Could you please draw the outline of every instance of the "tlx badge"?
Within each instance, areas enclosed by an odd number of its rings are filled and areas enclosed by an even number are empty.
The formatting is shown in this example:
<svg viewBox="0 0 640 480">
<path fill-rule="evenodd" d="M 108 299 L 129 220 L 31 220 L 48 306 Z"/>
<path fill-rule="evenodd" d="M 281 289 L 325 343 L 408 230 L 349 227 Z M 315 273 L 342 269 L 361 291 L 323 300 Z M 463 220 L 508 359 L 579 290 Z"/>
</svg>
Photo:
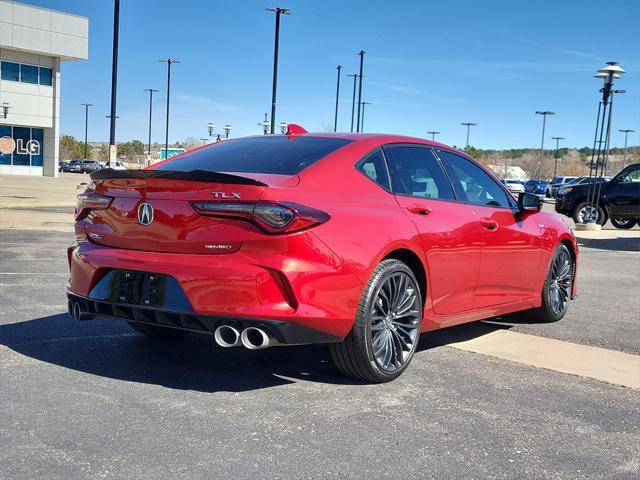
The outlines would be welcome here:
<svg viewBox="0 0 640 480">
<path fill-rule="evenodd" d="M 240 199 L 240 193 L 234 192 L 212 192 L 214 198 L 219 199 Z"/>
</svg>

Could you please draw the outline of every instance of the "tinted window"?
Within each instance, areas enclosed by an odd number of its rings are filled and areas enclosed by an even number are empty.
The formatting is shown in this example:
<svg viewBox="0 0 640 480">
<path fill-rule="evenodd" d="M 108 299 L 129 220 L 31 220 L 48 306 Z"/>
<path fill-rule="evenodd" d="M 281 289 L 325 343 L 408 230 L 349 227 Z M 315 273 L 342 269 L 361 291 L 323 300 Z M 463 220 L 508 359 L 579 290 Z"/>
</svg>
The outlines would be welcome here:
<svg viewBox="0 0 640 480">
<path fill-rule="evenodd" d="M 306 136 L 294 137 L 265 135 L 261 137 L 252 137 L 223 141 L 204 148 L 187 153 L 158 167 L 157 170 L 189 171 L 196 170 L 203 170 L 221 172 L 238 172 L 293 175 L 298 173 L 330 153 L 352 141 L 340 138 L 329 138 Z"/>
<path fill-rule="evenodd" d="M 513 204 L 509 201 L 508 195 L 492 177 L 480 167 L 473 162 L 463 157 L 444 150 L 438 150 L 438 153 L 441 157 L 452 181 L 457 195 L 459 199 L 468 203 L 487 206 L 500 207 L 509 207 Z"/>
<path fill-rule="evenodd" d="M 394 192 L 418 197 L 445 200 L 451 200 L 455 199 L 451 186 L 431 149 L 429 148 L 401 146 L 394 146 L 385 148 L 389 158 L 393 189 Z"/>
<path fill-rule="evenodd" d="M 358 169 L 376 183 L 386 189 L 390 191 L 389 178 L 384 157 L 381 151 L 378 150 L 368 156 L 358 164 Z"/>
<path fill-rule="evenodd" d="M 19 81 L 19 64 L 11 62 L 2 61 L 0 65 L 1 75 L 0 77 L 2 80 Z"/>
<path fill-rule="evenodd" d="M 39 72 L 40 78 L 39 76 L 39 81 L 40 85 L 52 86 L 52 69 L 44 67 L 40 67 Z"/>
<path fill-rule="evenodd" d="M 21 65 L 21 75 L 20 80 L 25 83 L 38 84 L 38 67 L 29 65 Z"/>
<path fill-rule="evenodd" d="M 631 168 L 626 171 L 620 178 L 620 181 L 626 183 L 636 182 L 640 182 L 640 167 L 634 167 L 636 168 Z"/>
</svg>

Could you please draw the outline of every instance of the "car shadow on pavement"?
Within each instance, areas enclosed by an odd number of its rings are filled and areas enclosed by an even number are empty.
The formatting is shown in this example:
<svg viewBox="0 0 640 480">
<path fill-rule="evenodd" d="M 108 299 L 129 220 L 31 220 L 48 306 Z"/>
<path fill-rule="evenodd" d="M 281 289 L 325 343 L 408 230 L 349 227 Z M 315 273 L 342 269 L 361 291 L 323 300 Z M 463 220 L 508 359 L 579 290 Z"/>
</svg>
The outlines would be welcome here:
<svg viewBox="0 0 640 480">
<path fill-rule="evenodd" d="M 602 238 L 590 238 L 578 237 L 578 243 L 580 247 L 584 247 L 597 249 L 621 251 L 640 251 L 640 237 L 636 238 L 630 237 Z"/>
<path fill-rule="evenodd" d="M 242 347 L 226 349 L 216 345 L 211 336 L 194 333 L 177 340 L 167 341 L 152 340 L 131 330 L 124 322 L 98 318 L 90 321 L 78 322 L 64 313 L 0 326 L 0 343 L 20 354 L 45 362 L 94 375 L 121 380 L 161 385 L 169 388 L 207 392 L 225 391 L 241 392 L 290 384 L 300 380 L 333 384 L 357 385 L 363 383 L 343 376 L 333 367 L 327 349 L 319 346 L 298 346 L 270 348 L 253 352 Z"/>
</svg>

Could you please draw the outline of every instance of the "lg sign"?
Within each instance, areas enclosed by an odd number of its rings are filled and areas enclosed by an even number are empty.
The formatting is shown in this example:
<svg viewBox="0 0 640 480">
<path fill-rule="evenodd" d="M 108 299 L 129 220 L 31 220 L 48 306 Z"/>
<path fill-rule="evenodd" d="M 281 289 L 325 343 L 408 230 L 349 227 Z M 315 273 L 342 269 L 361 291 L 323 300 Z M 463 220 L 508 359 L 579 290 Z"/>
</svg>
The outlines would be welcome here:
<svg viewBox="0 0 640 480">
<path fill-rule="evenodd" d="M 26 142 L 22 139 L 14 140 L 12 137 L 6 136 L 4 137 L 0 137 L 0 153 L 7 154 L 15 153 L 19 155 L 40 155 L 40 143 L 36 140 L 30 140 Z"/>
</svg>

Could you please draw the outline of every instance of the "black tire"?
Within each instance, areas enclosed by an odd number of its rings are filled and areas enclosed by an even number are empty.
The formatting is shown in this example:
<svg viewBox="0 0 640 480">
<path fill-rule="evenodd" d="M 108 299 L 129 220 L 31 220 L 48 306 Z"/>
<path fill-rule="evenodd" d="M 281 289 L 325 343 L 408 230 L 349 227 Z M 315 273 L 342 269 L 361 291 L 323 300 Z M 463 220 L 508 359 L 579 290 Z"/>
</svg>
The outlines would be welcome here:
<svg viewBox="0 0 640 480">
<path fill-rule="evenodd" d="M 547 323 L 556 322 L 562 319 L 567 312 L 571 294 L 571 289 L 574 281 L 575 263 L 568 248 L 565 245 L 561 244 L 557 246 L 550 263 L 542 292 L 542 303 L 539 308 L 528 310 L 525 313 L 529 320 L 540 323 Z M 564 307 L 559 311 L 554 305 L 554 281 L 556 276 L 561 273 L 558 269 L 562 259 L 568 259 L 568 278 L 567 282 L 556 282 L 563 284 L 559 287 L 565 292 Z M 557 294 L 562 296 L 562 291 Z"/>
<path fill-rule="evenodd" d="M 381 383 L 393 380 L 403 373 L 410 363 L 418 343 L 423 314 L 423 302 L 418 282 L 412 270 L 403 262 L 393 259 L 381 261 L 376 268 L 366 286 L 356 312 L 356 320 L 352 329 L 343 342 L 330 344 L 330 354 L 335 365 L 344 375 L 369 382 Z M 384 316 L 384 303 L 381 298 L 386 298 L 387 289 L 394 282 L 398 287 L 398 291 L 404 291 L 402 298 L 393 298 L 386 306 L 388 314 Z M 387 369 L 376 355 L 373 344 L 378 342 L 379 356 L 384 349 L 384 357 L 390 349 L 389 360 L 392 364 Z M 396 317 L 396 311 L 399 315 L 407 307 L 409 312 Z M 379 315 L 373 315 L 377 308 Z"/>
<path fill-rule="evenodd" d="M 161 340 L 180 339 L 189 332 L 189 331 L 177 329 L 152 325 L 136 322 L 127 322 L 130 327 L 137 332 L 142 334 L 150 338 Z"/>
<path fill-rule="evenodd" d="M 584 210 L 586 210 L 587 202 L 579 202 L 574 208 L 572 212 L 572 217 L 575 223 L 584 223 Z M 607 219 L 607 214 L 601 206 L 598 206 L 597 211 L 597 219 L 596 223 L 602 226 L 606 223 Z"/>
<path fill-rule="evenodd" d="M 611 223 L 615 228 L 622 229 L 631 229 L 636 223 L 636 219 L 632 219 L 632 218 L 627 219 L 611 217 L 610 219 Z"/>
</svg>

